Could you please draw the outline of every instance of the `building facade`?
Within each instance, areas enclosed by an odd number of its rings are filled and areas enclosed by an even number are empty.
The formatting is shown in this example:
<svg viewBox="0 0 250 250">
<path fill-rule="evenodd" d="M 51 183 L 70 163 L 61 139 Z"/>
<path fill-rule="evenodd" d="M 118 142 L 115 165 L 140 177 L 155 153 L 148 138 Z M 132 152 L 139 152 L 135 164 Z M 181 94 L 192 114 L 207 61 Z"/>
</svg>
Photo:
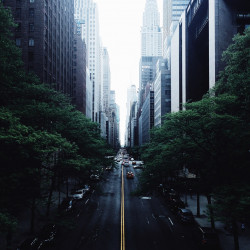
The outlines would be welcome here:
<svg viewBox="0 0 250 250">
<path fill-rule="evenodd" d="M 127 99 L 126 108 L 127 112 L 126 117 L 126 122 L 125 141 L 125 145 L 129 145 L 130 143 L 130 124 L 131 108 L 135 101 L 136 103 L 137 99 L 137 92 L 136 87 L 135 85 L 131 85 L 127 90 Z"/>
<path fill-rule="evenodd" d="M 100 124 L 101 104 L 101 95 L 100 97 L 101 91 L 101 51 L 99 31 L 99 18 L 97 4 L 90 0 L 74 0 L 75 12 L 75 19 L 83 21 L 82 30 L 82 37 L 86 44 L 87 52 L 87 64 L 89 69 L 90 77 L 93 85 L 92 88 L 92 121 L 99 122 Z"/>
<path fill-rule="evenodd" d="M 157 68 L 156 75 L 154 82 L 154 125 L 155 127 L 159 127 L 162 125 L 163 121 L 163 116 L 166 114 L 171 112 L 171 77 L 170 70 L 168 70 L 168 63 L 167 59 L 160 59 L 157 64 Z"/>
<path fill-rule="evenodd" d="M 209 89 L 215 86 L 219 73 L 225 66 L 221 59 L 223 51 L 232 43 L 233 36 L 238 32 L 242 32 L 250 23 L 249 15 L 250 11 L 249 5 L 243 0 L 237 1 L 237 5 L 234 1 L 226 0 L 195 0 L 190 2 L 186 10 L 183 14 L 172 37 L 171 46 L 171 60 L 171 90 L 172 98 L 171 107 L 172 111 L 177 111 L 182 109 L 183 104 L 189 101 L 197 101 L 202 99 L 203 95 L 207 93 Z"/>
<path fill-rule="evenodd" d="M 160 26 L 160 15 L 158 9 L 156 0 L 146 0 L 145 11 L 144 9 L 143 18 L 143 25 L 141 29 L 141 56 L 161 56 L 162 54 L 162 34 Z"/>
<path fill-rule="evenodd" d="M 23 59 L 26 71 L 33 72 L 39 77 L 41 81 L 48 84 L 56 90 L 68 95 L 72 98 L 76 98 L 73 96 L 76 92 L 76 87 L 73 83 L 73 69 L 72 67 L 73 57 L 74 13 L 74 4 L 73 0 L 63 1 L 59 0 L 43 1 L 37 1 L 31 0 L 27 1 L 5 0 L 3 5 L 11 8 L 17 27 L 14 31 L 14 38 L 17 46 L 21 48 L 22 52 L 22 59 Z"/>
<path fill-rule="evenodd" d="M 119 107 L 116 103 L 115 98 L 115 92 L 116 91 L 112 90 L 110 92 L 110 104 L 109 108 L 108 127 L 108 142 L 114 149 L 118 149 L 120 145 L 120 137 L 119 133 L 120 133 L 119 127 L 120 123 L 120 111 Z"/>
<path fill-rule="evenodd" d="M 84 41 L 82 40 L 81 35 L 77 34 L 76 28 L 74 34 L 73 49 L 73 84 L 74 88 L 73 97 L 73 102 L 78 110 L 82 112 L 82 113 L 86 115 L 86 46 Z"/>
<path fill-rule="evenodd" d="M 141 145 L 142 145 L 149 142 L 150 140 L 150 129 L 152 129 L 154 125 L 154 92 L 152 87 L 150 83 L 149 82 L 147 90 L 145 94 L 145 102 L 143 103 L 141 117 Z"/>
</svg>

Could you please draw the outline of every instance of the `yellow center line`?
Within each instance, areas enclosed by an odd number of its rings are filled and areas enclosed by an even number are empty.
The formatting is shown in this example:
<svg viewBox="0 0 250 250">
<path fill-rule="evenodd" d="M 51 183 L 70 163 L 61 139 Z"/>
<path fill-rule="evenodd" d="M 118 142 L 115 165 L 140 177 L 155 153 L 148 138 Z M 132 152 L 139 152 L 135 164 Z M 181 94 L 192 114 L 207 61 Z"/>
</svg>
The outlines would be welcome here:
<svg viewBox="0 0 250 250">
<path fill-rule="evenodd" d="M 125 227 L 124 223 L 125 225 L 124 218 L 124 182 L 123 169 L 123 165 L 122 167 L 122 175 L 121 192 L 121 250 L 125 250 Z"/>
</svg>

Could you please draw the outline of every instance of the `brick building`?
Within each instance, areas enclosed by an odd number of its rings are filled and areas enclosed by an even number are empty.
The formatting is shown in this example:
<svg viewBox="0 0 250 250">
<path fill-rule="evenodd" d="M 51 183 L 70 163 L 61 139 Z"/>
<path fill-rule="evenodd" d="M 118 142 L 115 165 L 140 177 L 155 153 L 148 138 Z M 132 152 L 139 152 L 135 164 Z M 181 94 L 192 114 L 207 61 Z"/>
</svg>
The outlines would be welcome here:
<svg viewBox="0 0 250 250">
<path fill-rule="evenodd" d="M 20 47 L 22 51 L 22 55 L 26 70 L 35 72 L 41 80 L 42 82 L 47 83 L 58 91 L 73 97 L 74 90 L 72 61 L 73 53 L 74 9 L 74 0 L 43 0 L 4 0 L 3 2 L 5 6 L 11 8 L 15 21 L 18 25 L 14 32 L 14 38 L 16 42 L 16 45 Z"/>
</svg>

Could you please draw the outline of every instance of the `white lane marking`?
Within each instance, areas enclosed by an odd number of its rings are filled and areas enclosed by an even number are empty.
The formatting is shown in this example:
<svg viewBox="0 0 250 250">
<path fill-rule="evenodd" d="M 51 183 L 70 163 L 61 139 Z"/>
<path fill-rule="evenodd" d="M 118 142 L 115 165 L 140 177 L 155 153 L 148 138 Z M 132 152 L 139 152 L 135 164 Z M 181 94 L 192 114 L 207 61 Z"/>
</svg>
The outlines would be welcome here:
<svg viewBox="0 0 250 250">
<path fill-rule="evenodd" d="M 174 225 L 174 224 L 169 216 L 168 219 L 170 222 L 173 227 Z"/>
<path fill-rule="evenodd" d="M 153 213 L 152 216 L 156 221 L 156 218 Z"/>
<path fill-rule="evenodd" d="M 147 220 L 147 224 L 150 224 L 149 221 L 148 217 L 147 219 L 146 217 Z"/>
<path fill-rule="evenodd" d="M 87 199 L 87 202 L 86 200 L 85 205 L 88 203 L 89 199 Z"/>
<path fill-rule="evenodd" d="M 172 221 L 170 217 L 168 217 L 168 221 L 172 224 L 171 225 L 168 223 L 167 223 L 169 227 L 169 228 L 171 231 L 172 233 L 173 231 L 174 223 Z"/>
</svg>

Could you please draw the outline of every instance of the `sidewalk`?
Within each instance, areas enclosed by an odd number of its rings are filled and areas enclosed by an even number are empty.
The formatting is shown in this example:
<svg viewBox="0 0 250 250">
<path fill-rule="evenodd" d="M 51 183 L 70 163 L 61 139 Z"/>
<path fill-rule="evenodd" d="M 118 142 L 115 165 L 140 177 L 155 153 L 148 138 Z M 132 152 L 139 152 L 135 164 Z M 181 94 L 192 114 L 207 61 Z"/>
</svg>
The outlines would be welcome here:
<svg viewBox="0 0 250 250">
<path fill-rule="evenodd" d="M 30 232 L 30 226 L 31 212 L 29 207 L 23 208 L 18 217 L 18 225 L 17 229 L 13 234 L 12 244 L 12 248 L 11 249 L 15 250 L 20 244 L 22 242 L 26 239 L 32 236 L 36 235 L 37 232 L 45 225 L 50 222 L 54 220 L 58 211 L 59 194 L 58 191 L 54 191 L 52 197 L 52 201 L 50 211 L 50 215 L 48 218 L 46 215 L 46 211 L 47 207 L 46 203 L 41 203 L 37 205 L 36 212 L 34 227 L 35 226 L 34 232 L 32 235 Z M 6 249 L 6 242 L 4 234 L 0 234 L 0 249 Z M 66 185 L 65 185 L 61 187 L 60 197 L 60 201 L 62 201 L 66 196 Z M 71 180 L 69 180 L 69 191 L 75 187 L 76 183 L 75 181 Z"/>
<path fill-rule="evenodd" d="M 204 227 L 211 227 L 211 224 L 207 216 L 207 198 L 201 194 L 200 199 L 200 217 L 197 217 L 197 200 L 196 196 L 192 196 L 188 195 L 187 198 L 187 208 L 191 210 L 195 217 L 196 222 L 201 226 Z M 224 223 L 220 222 L 221 221 L 216 221 L 215 223 L 215 227 L 218 233 L 218 234 L 220 241 L 222 250 L 234 250 L 234 242 L 233 235 L 224 229 Z M 240 250 L 249 250 L 250 248 L 250 229 L 248 224 L 246 227 L 246 230 L 242 233 L 239 229 L 239 238 Z M 182 195 L 181 198 L 184 202 L 185 198 L 184 195 Z"/>
</svg>

